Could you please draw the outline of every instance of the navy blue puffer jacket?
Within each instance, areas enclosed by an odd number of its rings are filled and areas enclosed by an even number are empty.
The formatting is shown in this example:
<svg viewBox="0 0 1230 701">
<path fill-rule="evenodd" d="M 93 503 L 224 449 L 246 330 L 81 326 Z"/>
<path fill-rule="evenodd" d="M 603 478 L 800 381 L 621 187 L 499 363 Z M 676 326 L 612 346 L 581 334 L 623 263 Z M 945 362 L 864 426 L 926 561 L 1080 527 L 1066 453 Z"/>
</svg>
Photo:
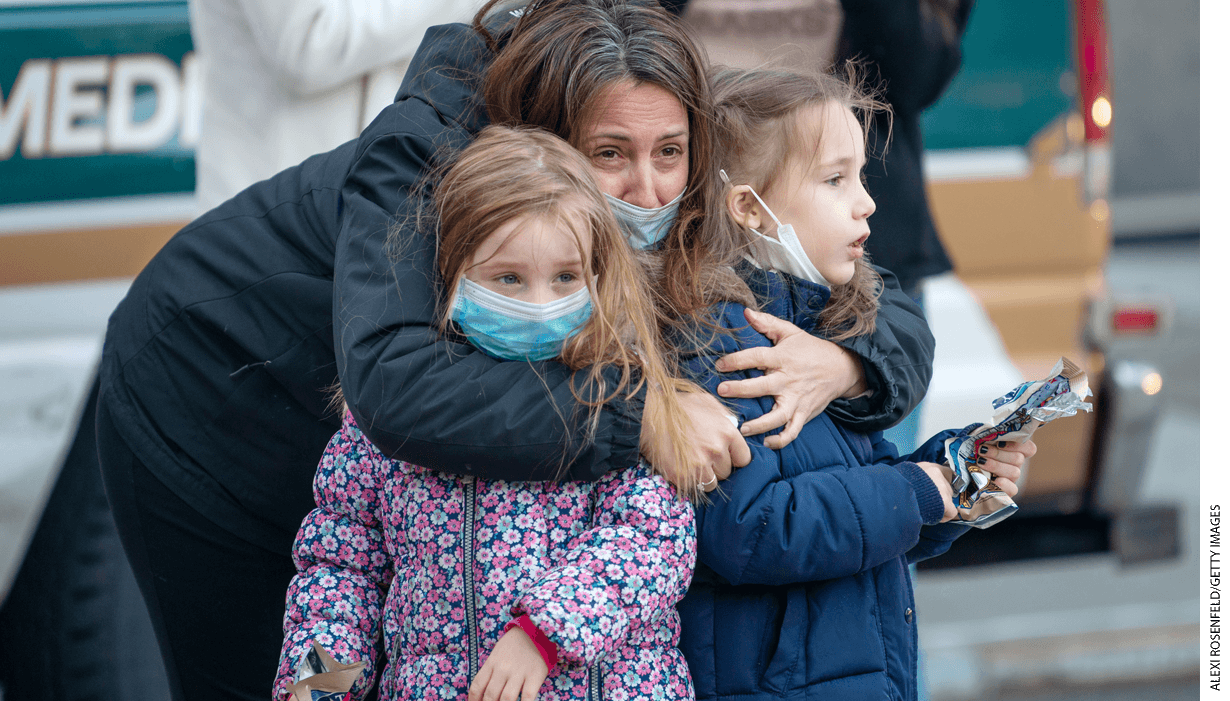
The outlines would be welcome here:
<svg viewBox="0 0 1230 701">
<path fill-rule="evenodd" d="M 836 424 L 826 412 L 807 424 L 794 442 L 778 452 L 763 447 L 763 436 L 750 439 L 753 461 L 726 480 L 710 505 L 698 510 L 699 563 L 688 595 L 679 605 L 683 626 L 681 648 L 688 660 L 698 699 L 916 699 L 917 633 L 908 563 L 944 552 L 969 527 L 953 524 L 934 525 L 943 517 L 943 504 L 937 488 L 914 461 L 936 461 L 948 432 L 935 436 L 909 457 L 899 459 L 895 447 L 878 433 L 859 433 Z M 758 271 L 746 277 L 765 304 L 762 310 L 810 330 L 828 299 L 828 289 L 786 276 Z M 725 353 L 771 343 L 745 323 L 742 304 L 725 304 L 716 309 L 720 325 L 735 331 L 687 360 L 696 378 L 713 392 L 719 382 L 760 373 L 717 373 L 712 364 Z M 734 400 L 731 406 L 744 422 L 771 410 L 773 397 Z"/>
</svg>

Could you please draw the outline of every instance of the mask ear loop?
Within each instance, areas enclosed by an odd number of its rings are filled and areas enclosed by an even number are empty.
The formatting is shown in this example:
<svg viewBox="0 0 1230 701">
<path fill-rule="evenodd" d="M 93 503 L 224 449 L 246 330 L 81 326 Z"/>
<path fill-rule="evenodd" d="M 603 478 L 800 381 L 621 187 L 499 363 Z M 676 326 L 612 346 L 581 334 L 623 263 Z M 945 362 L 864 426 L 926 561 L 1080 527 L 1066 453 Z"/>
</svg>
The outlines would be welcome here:
<svg viewBox="0 0 1230 701">
<path fill-rule="evenodd" d="M 758 202 L 767 212 L 779 228 L 783 225 L 773 212 L 750 185 L 748 185 L 750 191 Z M 719 174 L 722 180 L 728 185 L 732 185 L 730 178 L 724 169 L 720 169 Z M 760 232 L 755 232 L 763 236 Z"/>
<path fill-rule="evenodd" d="M 453 316 L 463 294 L 462 288 L 468 282 L 463 272 L 458 280 L 445 313 L 446 320 L 454 321 Z"/>
</svg>

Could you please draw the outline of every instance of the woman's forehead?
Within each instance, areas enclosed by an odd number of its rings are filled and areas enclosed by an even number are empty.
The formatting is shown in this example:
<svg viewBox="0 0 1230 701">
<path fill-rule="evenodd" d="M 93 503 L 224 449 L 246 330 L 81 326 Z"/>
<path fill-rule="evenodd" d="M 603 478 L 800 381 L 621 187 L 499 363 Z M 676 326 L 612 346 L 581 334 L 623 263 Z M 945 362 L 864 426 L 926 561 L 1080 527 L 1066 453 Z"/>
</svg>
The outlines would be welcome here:
<svg viewBox="0 0 1230 701">
<path fill-rule="evenodd" d="M 598 138 L 621 140 L 661 140 L 688 136 L 688 114 L 681 101 L 673 94 L 661 86 L 651 83 L 636 83 L 626 79 L 611 86 L 600 93 L 591 110 L 586 124 L 582 130 L 582 140 L 586 141 Z"/>
</svg>

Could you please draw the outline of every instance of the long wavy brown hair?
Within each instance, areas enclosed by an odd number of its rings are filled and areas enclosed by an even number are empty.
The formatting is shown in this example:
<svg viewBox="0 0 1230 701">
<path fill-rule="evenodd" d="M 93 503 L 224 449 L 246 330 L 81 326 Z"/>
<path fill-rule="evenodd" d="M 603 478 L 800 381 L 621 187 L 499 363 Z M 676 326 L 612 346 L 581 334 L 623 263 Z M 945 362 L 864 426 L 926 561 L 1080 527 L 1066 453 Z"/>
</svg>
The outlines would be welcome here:
<svg viewBox="0 0 1230 701">
<path fill-rule="evenodd" d="M 866 138 L 872 115 L 891 109 L 865 87 L 859 64 L 848 62 L 839 74 L 769 68 L 753 69 L 722 68 L 715 70 L 712 79 L 720 138 L 724 148 L 723 164 L 732 185 L 748 184 L 761 193 L 769 192 L 788 159 L 818 155 L 823 131 L 800 124 L 800 116 L 807 107 L 834 102 L 851 110 L 859 120 Z M 827 338 L 840 340 L 874 332 L 882 281 L 865 257 L 856 262 L 855 274 L 847 284 L 832 286 L 832 296 L 820 316 L 820 328 Z M 722 216 L 722 226 L 742 231 L 742 226 L 728 216 Z"/>
<path fill-rule="evenodd" d="M 586 262 L 585 281 L 591 291 L 593 312 L 588 322 L 565 342 L 559 359 L 574 371 L 572 393 L 590 412 L 586 440 L 592 439 L 604 403 L 618 397 L 632 398 L 644 387 L 662 409 L 661 415 L 652 417 L 656 430 L 668 437 L 675 450 L 674 463 L 686 469 L 682 476 L 666 475 L 683 495 L 693 497 L 700 492 L 685 440 L 691 422 L 678 403 L 676 391 L 701 391 L 693 384 L 673 378 L 663 354 L 655 309 L 645 272 L 635 258 L 585 158 L 562 139 L 539 129 L 492 126 L 484 129 L 447 170 L 434 191 L 433 203 L 441 290 L 438 323 L 442 332 L 448 332 L 447 306 L 466 270 L 476 263 L 474 253 L 489 236 L 510 222 L 541 217 L 571 233 Z M 619 380 L 613 387 L 604 379 L 607 369 L 616 368 Z"/>
<path fill-rule="evenodd" d="M 665 321 L 705 322 L 707 306 L 718 300 L 747 295 L 746 288 L 730 269 L 746 238 L 722 226 L 721 217 L 710 216 L 722 195 L 715 158 L 715 129 L 705 56 L 681 22 L 661 8 L 655 0 L 538 0 L 523 7 L 516 22 L 491 22 L 491 10 L 508 3 L 492 0 L 479 11 L 473 25 L 486 39 L 495 56 L 485 74 L 482 92 L 492 124 L 539 126 L 578 146 L 605 92 L 622 84 L 653 84 L 677 97 L 689 119 L 689 176 L 676 221 L 655 257 L 653 294 Z"/>
</svg>

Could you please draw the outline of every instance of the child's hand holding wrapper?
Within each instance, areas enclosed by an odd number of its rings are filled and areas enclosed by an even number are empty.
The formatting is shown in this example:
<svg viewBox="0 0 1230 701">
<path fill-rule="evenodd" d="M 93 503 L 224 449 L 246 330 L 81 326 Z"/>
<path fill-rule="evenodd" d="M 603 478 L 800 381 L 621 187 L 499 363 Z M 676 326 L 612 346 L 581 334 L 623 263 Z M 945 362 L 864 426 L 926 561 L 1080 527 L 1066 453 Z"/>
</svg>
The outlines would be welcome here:
<svg viewBox="0 0 1230 701">
<path fill-rule="evenodd" d="M 957 521 L 984 529 L 1010 516 L 1018 507 L 991 479 L 991 475 L 979 468 L 978 459 L 982 445 L 1004 441 L 1027 442 L 1038 427 L 1059 417 L 1075 415 L 1078 410 L 1090 411 L 1093 407 L 1083 400 L 1091 394 L 1084 371 L 1066 358 L 1060 358 L 1046 379 L 1023 384 L 993 402 L 994 413 L 990 424 L 972 425 L 946 441 L 940 464 L 953 486 L 953 499 L 958 511 Z"/>
<path fill-rule="evenodd" d="M 335 659 L 315 641 L 313 647 L 303 656 L 295 676 L 295 682 L 289 689 L 295 701 L 352 701 L 351 688 L 364 667 L 363 663 L 344 664 Z"/>
</svg>

